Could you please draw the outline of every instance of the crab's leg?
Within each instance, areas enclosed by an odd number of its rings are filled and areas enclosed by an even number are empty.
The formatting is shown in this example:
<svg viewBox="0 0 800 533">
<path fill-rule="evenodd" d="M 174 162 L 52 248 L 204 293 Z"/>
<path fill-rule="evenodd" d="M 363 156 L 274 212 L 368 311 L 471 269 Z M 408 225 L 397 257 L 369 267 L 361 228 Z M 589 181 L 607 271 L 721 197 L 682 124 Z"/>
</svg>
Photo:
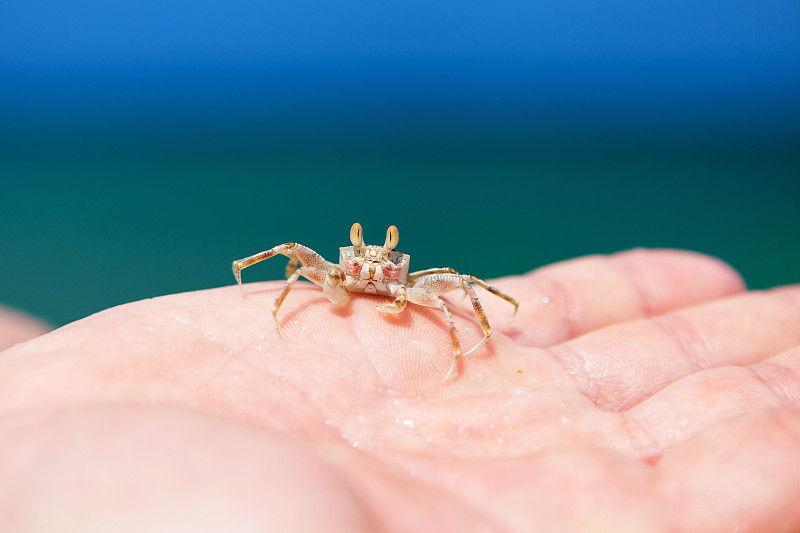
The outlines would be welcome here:
<svg viewBox="0 0 800 533">
<path fill-rule="evenodd" d="M 238 285 L 242 287 L 241 274 L 241 270 L 250 266 L 279 254 L 285 255 L 290 258 L 290 263 L 297 260 L 303 266 L 327 271 L 331 268 L 332 264 L 328 263 L 321 255 L 306 246 L 296 243 L 289 242 L 279 245 L 270 249 L 248 257 L 233 262 L 232 267 L 233 273 Z M 243 288 L 242 293 L 244 298 Z"/>
<path fill-rule="evenodd" d="M 461 355 L 460 345 L 457 336 L 457 332 L 451 312 L 440 296 L 452 290 L 463 287 L 463 281 L 459 275 L 445 272 L 429 274 L 418 278 L 414 285 L 406 288 L 407 300 L 412 303 L 440 309 L 445 313 L 448 324 L 453 347 L 453 361 L 444 379 L 445 382 L 452 374 L 456 367 L 458 359 Z"/>
<path fill-rule="evenodd" d="M 492 334 L 491 328 L 484 310 L 473 288 L 467 282 L 462 279 L 462 287 L 469 296 L 474 310 L 479 319 L 484 333 L 484 337 L 474 347 L 467 351 L 464 355 L 468 355 L 471 353 L 488 340 L 488 339 Z"/>
<path fill-rule="evenodd" d="M 432 268 L 418 271 L 408 274 L 407 279 L 409 283 L 413 284 L 415 280 L 420 278 L 426 276 L 434 274 L 459 274 L 455 269 L 448 267 L 440 267 L 436 268 Z M 469 296 L 468 292 L 465 290 L 464 296 Z"/>
<path fill-rule="evenodd" d="M 328 275 L 327 271 L 311 267 L 300 267 L 292 273 L 273 304 L 272 312 L 274 319 L 277 332 L 282 337 L 277 315 L 280 308 L 289 291 L 301 275 L 318 285 L 323 285 Z"/>
<path fill-rule="evenodd" d="M 473 288 L 469 283 L 472 282 L 482 287 L 489 292 L 505 300 L 514 305 L 514 315 L 516 314 L 519 304 L 517 300 L 496 288 L 490 285 L 483 280 L 472 275 L 454 274 L 443 274 L 442 277 L 453 277 L 461 279 L 461 286 L 470 298 L 473 308 L 481 323 L 484 333 L 484 337 L 481 341 L 468 351 L 465 355 L 471 353 L 485 342 L 492 334 L 491 328 L 483 308 Z"/>
<path fill-rule="evenodd" d="M 475 283 L 487 291 L 505 300 L 514 306 L 514 317 L 516 314 L 520 303 L 514 298 L 495 287 L 490 285 L 481 279 L 471 275 L 460 275 L 465 281 Z"/>
<path fill-rule="evenodd" d="M 437 298 L 439 305 L 438 307 L 444 311 L 448 323 L 453 349 L 453 354 L 454 354 L 452 363 L 448 371 L 443 380 L 443 381 L 447 381 L 454 371 L 455 371 L 458 359 L 461 355 L 459 342 L 457 336 L 457 332 L 452 314 L 447 306 L 441 298 Z"/>
<path fill-rule="evenodd" d="M 458 274 L 457 270 L 447 267 L 440 267 L 438 268 L 432 268 L 418 271 L 408 274 L 407 278 L 409 282 L 411 282 L 423 276 L 434 274 L 441 274 L 445 273 L 452 274 Z"/>
<path fill-rule="evenodd" d="M 453 361 L 443 381 L 447 381 L 454 371 L 461 353 L 460 346 L 453 317 L 448 307 L 442 299 L 435 293 L 424 288 L 409 287 L 406 290 L 408 301 L 419 305 L 441 309 L 445 314 L 449 329 L 453 350 Z"/>
<path fill-rule="evenodd" d="M 299 262 L 296 257 L 291 259 L 290 260 L 286 267 L 285 272 L 285 277 L 288 279 L 291 275 L 297 268 Z"/>
<path fill-rule="evenodd" d="M 387 283 L 387 287 L 390 293 L 394 298 L 393 302 L 382 305 L 377 307 L 379 311 L 389 313 L 401 313 L 405 308 L 408 300 L 406 286 L 398 282 Z"/>
<path fill-rule="evenodd" d="M 424 305 L 431 305 L 424 301 L 425 295 L 435 296 L 440 300 L 438 296 L 457 288 L 462 288 L 470 298 L 474 310 L 480 321 L 484 334 L 483 339 L 464 355 L 471 353 L 485 342 L 491 336 L 492 332 L 488 319 L 475 291 L 469 283 L 474 282 L 489 292 L 498 296 L 515 306 L 515 313 L 518 306 L 518 301 L 482 280 L 473 276 L 459 274 L 451 269 L 430 269 L 436 272 L 431 274 L 419 276 L 408 290 L 408 299 L 413 303 Z M 450 376 L 454 369 L 459 355 L 456 354 L 450 370 L 445 380 Z"/>
</svg>

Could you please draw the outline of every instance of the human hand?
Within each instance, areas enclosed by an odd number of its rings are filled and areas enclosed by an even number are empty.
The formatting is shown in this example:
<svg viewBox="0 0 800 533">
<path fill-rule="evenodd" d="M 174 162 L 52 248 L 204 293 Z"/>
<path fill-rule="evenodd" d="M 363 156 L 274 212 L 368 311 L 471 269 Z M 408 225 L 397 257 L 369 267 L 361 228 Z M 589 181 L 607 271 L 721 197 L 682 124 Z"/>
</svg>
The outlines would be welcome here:
<svg viewBox="0 0 800 533">
<path fill-rule="evenodd" d="M 316 286 L 298 284 L 288 296 L 279 315 L 285 340 L 277 336 L 270 309 L 282 282 L 247 284 L 245 301 L 235 286 L 146 300 L 110 309 L 0 353 L 0 522 L 17 531 L 498 531 L 796 531 L 800 525 L 800 287 L 747 293 L 737 274 L 718 261 L 686 252 L 637 250 L 608 257 L 586 257 L 491 282 L 522 302 L 514 321 L 510 305 L 485 293 L 480 296 L 496 335 L 460 363 L 455 377 L 442 383 L 453 356 L 442 312 L 410 305 L 398 316 L 384 316 L 374 309 L 380 298 L 356 294 L 345 309 L 330 304 Z M 455 314 L 461 344 L 467 350 L 481 338 L 480 327 L 467 299 Z"/>
</svg>

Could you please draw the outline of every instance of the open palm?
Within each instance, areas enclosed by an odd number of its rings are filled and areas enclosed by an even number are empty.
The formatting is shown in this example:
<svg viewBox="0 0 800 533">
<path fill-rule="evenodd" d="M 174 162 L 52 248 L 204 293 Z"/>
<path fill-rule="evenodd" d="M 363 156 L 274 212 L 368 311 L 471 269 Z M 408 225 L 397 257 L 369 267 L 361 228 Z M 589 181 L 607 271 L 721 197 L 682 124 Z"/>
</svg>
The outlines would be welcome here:
<svg viewBox="0 0 800 533">
<path fill-rule="evenodd" d="M 748 293 L 736 273 L 716 260 L 686 252 L 641 250 L 604 257 L 581 258 L 491 283 L 520 300 L 519 312 L 512 321 L 512 306 L 485 293 L 481 297 L 496 335 L 459 363 L 455 376 L 443 382 L 452 359 L 448 329 L 440 311 L 411 305 L 397 317 L 377 313 L 381 298 L 356 295 L 344 309 L 330 304 L 315 286 L 298 284 L 280 309 L 282 339 L 277 335 L 270 310 L 282 282 L 245 285 L 246 300 L 235 286 L 157 298 L 113 308 L 0 353 L 0 522 L 14 530 L 187 531 L 795 531 L 800 519 L 800 287 Z M 456 327 L 466 350 L 483 335 L 467 299 L 461 307 L 454 298 Z"/>
</svg>

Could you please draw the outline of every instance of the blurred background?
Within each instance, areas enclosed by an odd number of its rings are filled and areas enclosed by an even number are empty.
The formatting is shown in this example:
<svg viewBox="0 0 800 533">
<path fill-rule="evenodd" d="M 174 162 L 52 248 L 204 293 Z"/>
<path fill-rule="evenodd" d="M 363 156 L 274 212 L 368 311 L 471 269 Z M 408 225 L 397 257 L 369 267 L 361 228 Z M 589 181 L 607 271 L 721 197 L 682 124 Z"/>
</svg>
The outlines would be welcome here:
<svg viewBox="0 0 800 533">
<path fill-rule="evenodd" d="M 232 284 L 231 261 L 291 240 L 303 243 L 335 261 L 354 221 L 362 222 L 367 242 L 381 244 L 390 223 L 400 228 L 400 250 L 412 254 L 412 270 L 445 265 L 486 278 L 524 272 L 544 264 L 586 254 L 612 252 L 637 246 L 686 248 L 719 256 L 741 271 L 753 288 L 800 281 L 800 5 L 795 1 L 676 1 L 421 2 L 309 1 L 278 2 L 145 0 L 134 2 L 4 0 L 0 14 L 0 301 L 59 325 L 130 300 Z M 245 271 L 245 281 L 281 278 L 286 261 L 277 259 Z"/>
</svg>

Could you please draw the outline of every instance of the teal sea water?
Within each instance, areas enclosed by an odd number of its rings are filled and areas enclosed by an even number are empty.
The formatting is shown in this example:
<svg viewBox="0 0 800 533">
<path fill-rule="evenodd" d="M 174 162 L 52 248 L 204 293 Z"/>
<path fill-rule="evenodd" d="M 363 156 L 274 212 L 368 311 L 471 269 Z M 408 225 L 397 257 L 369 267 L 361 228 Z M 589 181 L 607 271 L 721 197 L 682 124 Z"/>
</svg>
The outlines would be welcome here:
<svg viewBox="0 0 800 533">
<path fill-rule="evenodd" d="M 382 243 L 389 224 L 400 228 L 400 250 L 412 255 L 412 270 L 444 265 L 485 278 L 515 274 L 577 256 L 643 247 L 683 248 L 718 256 L 737 268 L 753 288 L 800 282 L 800 50 L 796 38 L 800 17 L 796 5 L 746 2 L 673 3 L 656 13 L 618 1 L 598 7 L 500 2 L 491 9 L 440 3 L 410 9 L 345 2 L 337 6 L 231 2 L 225 8 L 149 2 L 114 9 L 92 0 L 58 11 L 11 0 L 0 12 L 0 301 L 59 325 L 132 300 L 232 284 L 231 261 L 291 240 L 304 243 L 334 261 L 355 220 L 362 224 L 367 242 Z M 285 262 L 279 258 L 245 271 L 245 281 L 281 279 Z"/>
<path fill-rule="evenodd" d="M 631 141 L 613 147 L 578 139 L 511 138 L 499 140 L 443 132 L 435 138 L 404 131 L 402 136 L 382 138 L 360 132 L 340 132 L 334 139 L 229 138 L 186 141 L 179 130 L 155 142 L 143 135 L 123 142 L 74 144 L 46 139 L 2 151 L 0 173 L 7 178 L 1 220 L 0 300 L 60 325 L 119 303 L 171 293 L 232 284 L 231 261 L 290 240 L 302 242 L 334 261 L 348 238 L 351 222 L 362 222 L 367 242 L 382 243 L 389 224 L 400 228 L 400 249 L 412 255 L 412 270 L 445 265 L 486 278 L 526 272 L 541 265 L 591 253 L 607 253 L 639 246 L 685 248 L 719 256 L 741 271 L 752 287 L 766 287 L 800 280 L 800 159 L 784 146 L 730 145 L 703 147 Z M 278 259 L 246 270 L 245 281 L 281 278 L 285 261 Z"/>
</svg>

